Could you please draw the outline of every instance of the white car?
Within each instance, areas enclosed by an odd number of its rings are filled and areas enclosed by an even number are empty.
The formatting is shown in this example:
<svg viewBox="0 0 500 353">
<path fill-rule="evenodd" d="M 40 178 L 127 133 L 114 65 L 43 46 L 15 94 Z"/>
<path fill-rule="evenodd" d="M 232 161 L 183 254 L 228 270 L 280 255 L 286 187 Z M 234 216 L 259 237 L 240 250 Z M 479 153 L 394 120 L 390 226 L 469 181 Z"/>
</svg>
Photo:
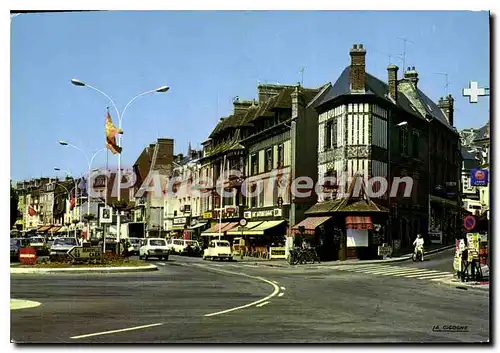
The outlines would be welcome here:
<svg viewBox="0 0 500 353">
<path fill-rule="evenodd" d="M 198 242 L 199 241 L 194 240 L 174 239 L 170 239 L 172 240 L 168 241 L 168 246 L 172 254 L 186 255 L 190 253 L 196 254 L 197 253 L 201 253 L 201 247 Z M 190 249 L 188 247 L 189 245 Z M 197 250 L 200 249 L 199 251 Z"/>
<path fill-rule="evenodd" d="M 166 240 L 162 238 L 147 238 L 143 240 L 143 241 L 139 249 L 139 259 L 144 259 L 146 260 L 151 257 L 155 257 L 161 260 L 161 259 L 168 260 L 169 254 L 169 249 Z"/>
<path fill-rule="evenodd" d="M 230 243 L 226 240 L 211 240 L 208 246 L 208 248 L 204 249 L 203 258 L 205 260 L 209 259 L 212 260 L 216 259 L 223 260 L 225 259 L 231 261 L 233 258 Z"/>
</svg>

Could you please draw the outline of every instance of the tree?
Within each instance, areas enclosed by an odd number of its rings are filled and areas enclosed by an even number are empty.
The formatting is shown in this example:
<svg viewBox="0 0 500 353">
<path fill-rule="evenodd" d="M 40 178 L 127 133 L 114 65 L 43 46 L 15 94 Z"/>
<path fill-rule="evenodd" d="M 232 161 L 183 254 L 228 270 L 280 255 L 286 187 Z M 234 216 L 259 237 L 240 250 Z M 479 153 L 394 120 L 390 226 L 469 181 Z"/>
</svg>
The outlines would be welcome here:
<svg viewBox="0 0 500 353">
<path fill-rule="evenodd" d="M 15 224 L 18 218 L 19 214 L 18 207 L 19 197 L 17 192 L 11 185 L 10 188 L 10 226 L 11 230 L 12 228 Z"/>
<path fill-rule="evenodd" d="M 86 214 L 84 215 L 83 216 L 83 217 L 86 221 L 88 223 L 93 220 L 95 219 L 95 215 L 93 214 Z"/>
</svg>

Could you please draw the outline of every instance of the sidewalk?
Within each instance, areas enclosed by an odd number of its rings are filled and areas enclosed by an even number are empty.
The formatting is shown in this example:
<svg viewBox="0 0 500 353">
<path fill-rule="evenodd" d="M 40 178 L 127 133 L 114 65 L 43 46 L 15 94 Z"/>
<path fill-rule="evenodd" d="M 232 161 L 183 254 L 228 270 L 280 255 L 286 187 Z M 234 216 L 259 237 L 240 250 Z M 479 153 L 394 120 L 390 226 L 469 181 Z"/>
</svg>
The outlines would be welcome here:
<svg viewBox="0 0 500 353">
<path fill-rule="evenodd" d="M 341 261 L 330 261 L 312 264 L 294 265 L 289 265 L 286 261 L 281 259 L 277 260 L 260 259 L 244 256 L 242 260 L 238 255 L 233 258 L 238 262 L 251 264 L 256 265 L 261 265 L 273 267 L 283 267 L 298 266 L 302 267 L 319 266 L 331 266 L 354 265 L 377 264 L 389 263 L 396 262 L 405 261 L 411 259 L 412 253 L 410 253 L 402 256 L 384 259 L 370 260 L 360 260 L 356 259 Z M 455 247 L 455 245 L 447 246 L 433 249 L 429 251 L 425 251 L 425 255 L 429 255 L 450 249 Z"/>
<path fill-rule="evenodd" d="M 486 280 L 482 282 L 462 282 L 458 279 L 454 278 L 452 280 L 442 281 L 442 283 L 461 289 L 465 289 L 465 290 L 469 289 L 485 291 L 489 291 L 489 280 Z"/>
</svg>

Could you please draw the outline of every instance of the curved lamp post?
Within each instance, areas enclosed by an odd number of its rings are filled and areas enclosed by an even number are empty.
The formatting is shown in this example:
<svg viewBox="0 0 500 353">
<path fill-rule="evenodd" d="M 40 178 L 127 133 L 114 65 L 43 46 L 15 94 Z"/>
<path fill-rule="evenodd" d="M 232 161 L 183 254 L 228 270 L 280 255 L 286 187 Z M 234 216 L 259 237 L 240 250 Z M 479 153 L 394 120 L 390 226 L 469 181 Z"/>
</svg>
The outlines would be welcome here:
<svg viewBox="0 0 500 353">
<path fill-rule="evenodd" d="M 408 123 L 407 121 L 403 121 L 391 127 L 390 118 L 389 120 L 389 125 L 388 130 L 389 128 L 388 139 L 388 175 L 389 193 L 388 200 L 389 200 L 388 204 L 389 208 L 388 227 L 388 238 L 389 246 L 393 247 L 392 228 L 392 224 L 391 203 L 390 196 L 392 185 L 392 177 L 391 172 L 392 174 L 391 162 L 392 164 L 391 157 L 391 141 L 392 137 L 391 130 L 407 125 Z M 391 118 L 391 116 L 388 117 Z"/>
<path fill-rule="evenodd" d="M 76 201 L 75 208 L 78 204 L 78 188 L 77 179 L 73 177 L 75 184 L 73 188 L 75 191 L 75 199 Z M 54 170 L 57 171 L 61 171 L 65 173 L 68 176 L 72 177 L 71 173 L 69 171 L 56 167 L 54 167 Z M 70 195 L 68 190 L 62 185 L 68 192 L 68 199 L 70 202 Z M 80 219 L 80 223 L 81 221 L 81 211 L 79 217 Z M 76 225 L 75 227 L 75 238 L 76 236 Z"/>
<path fill-rule="evenodd" d="M 87 186 L 87 214 L 90 214 L 90 178 L 92 169 L 92 165 L 93 161 L 97 155 L 106 150 L 106 148 L 103 148 L 94 153 L 90 159 L 88 157 L 84 150 L 75 145 L 71 144 L 64 140 L 59 140 L 59 144 L 63 146 L 68 146 L 74 148 L 78 150 L 84 155 L 87 162 L 88 169 Z M 81 219 L 81 214 L 80 217 Z"/>
<path fill-rule="evenodd" d="M 118 109 L 114 101 L 106 93 L 99 89 L 95 87 L 85 83 L 77 79 L 71 79 L 72 84 L 78 87 L 86 87 L 99 93 L 108 99 L 114 108 L 118 119 L 118 128 L 122 130 L 122 120 L 125 113 L 128 107 L 138 98 L 148 94 L 155 93 L 162 93 L 167 92 L 170 88 L 167 86 L 162 86 L 156 89 L 152 90 L 146 91 L 132 98 L 125 106 L 121 113 Z M 118 201 L 121 201 L 121 152 L 118 155 L 118 169 L 117 173 L 118 185 Z M 121 211 L 118 211 L 117 220 L 117 237 L 118 243 L 120 239 L 120 235 Z M 118 146 L 122 147 L 121 138 L 122 140 L 122 135 L 118 133 Z"/>
</svg>

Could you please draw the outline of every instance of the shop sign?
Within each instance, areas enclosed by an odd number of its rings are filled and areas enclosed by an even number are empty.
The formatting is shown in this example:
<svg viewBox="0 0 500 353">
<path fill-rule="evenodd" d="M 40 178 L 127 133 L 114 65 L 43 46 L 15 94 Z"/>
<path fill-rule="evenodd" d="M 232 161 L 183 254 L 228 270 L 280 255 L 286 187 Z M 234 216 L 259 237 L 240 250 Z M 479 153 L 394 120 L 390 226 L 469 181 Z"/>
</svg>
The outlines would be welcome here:
<svg viewBox="0 0 500 353">
<path fill-rule="evenodd" d="M 201 218 L 204 219 L 211 219 L 212 217 L 212 212 L 205 212 L 203 213 Z"/>
<path fill-rule="evenodd" d="M 263 217 L 273 217 L 273 211 L 271 208 L 271 210 L 253 211 L 252 212 L 252 217 L 250 218 Z"/>
<path fill-rule="evenodd" d="M 471 172 L 471 186 L 487 186 L 488 184 L 488 170 L 484 169 L 473 169 Z"/>
<path fill-rule="evenodd" d="M 429 230 L 428 234 L 429 234 L 430 243 L 435 244 L 442 244 L 442 232 L 438 230 Z"/>
<path fill-rule="evenodd" d="M 391 255 L 393 250 L 392 247 L 387 244 L 383 244 L 383 245 L 378 247 L 378 256 L 382 256 L 385 258 Z"/>
<path fill-rule="evenodd" d="M 272 259 L 285 259 L 286 257 L 286 248 L 284 247 L 270 247 L 269 258 Z"/>
<path fill-rule="evenodd" d="M 183 218 L 174 218 L 173 220 L 173 224 L 175 225 L 186 224 L 187 220 L 185 217 L 181 217 Z"/>
</svg>

